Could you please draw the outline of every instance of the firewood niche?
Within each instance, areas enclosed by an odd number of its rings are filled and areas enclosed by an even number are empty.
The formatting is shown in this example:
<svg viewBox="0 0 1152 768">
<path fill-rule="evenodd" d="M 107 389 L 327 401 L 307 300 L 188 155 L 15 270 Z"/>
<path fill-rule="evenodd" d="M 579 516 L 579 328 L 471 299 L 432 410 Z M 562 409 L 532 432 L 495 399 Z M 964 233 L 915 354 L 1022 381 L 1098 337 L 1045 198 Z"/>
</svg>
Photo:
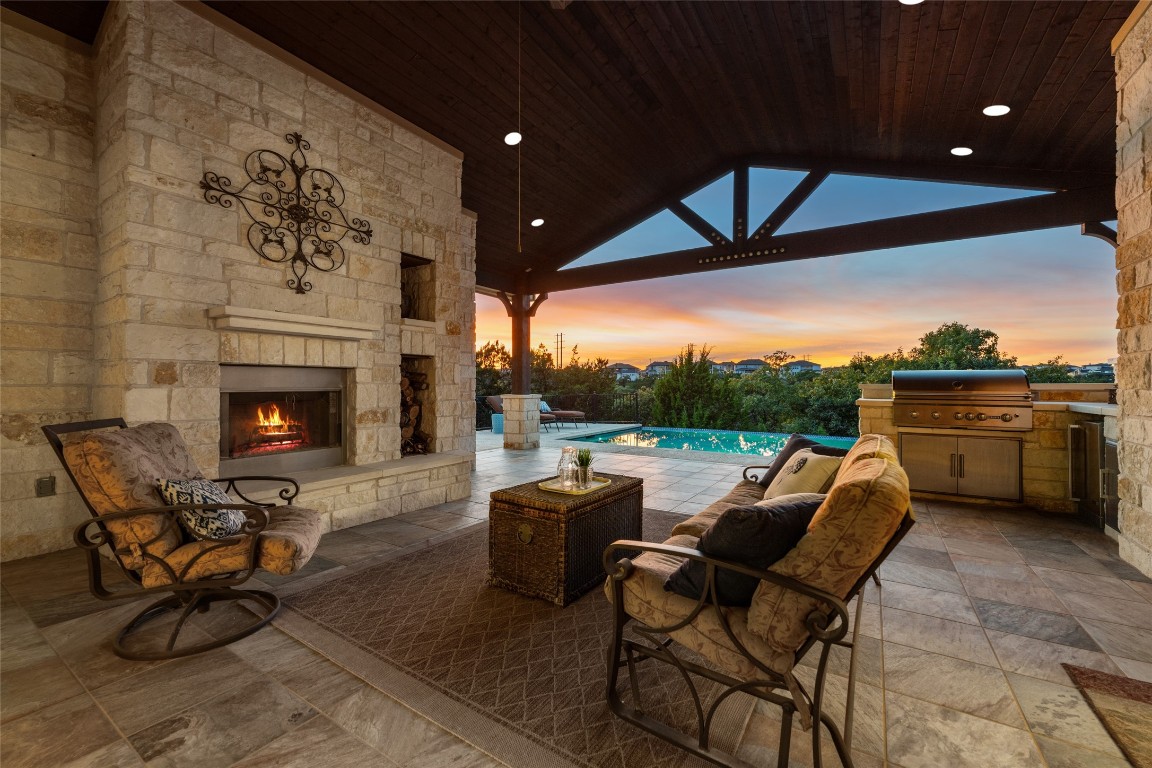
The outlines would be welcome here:
<svg viewBox="0 0 1152 768">
<path fill-rule="evenodd" d="M 401 397 L 400 419 L 401 441 L 401 456 L 422 455 L 430 452 L 431 444 L 431 437 L 421 429 L 427 397 L 426 393 L 430 387 L 428 373 L 420 370 L 425 361 L 414 357 L 403 357 L 401 363 L 400 393 Z"/>
</svg>

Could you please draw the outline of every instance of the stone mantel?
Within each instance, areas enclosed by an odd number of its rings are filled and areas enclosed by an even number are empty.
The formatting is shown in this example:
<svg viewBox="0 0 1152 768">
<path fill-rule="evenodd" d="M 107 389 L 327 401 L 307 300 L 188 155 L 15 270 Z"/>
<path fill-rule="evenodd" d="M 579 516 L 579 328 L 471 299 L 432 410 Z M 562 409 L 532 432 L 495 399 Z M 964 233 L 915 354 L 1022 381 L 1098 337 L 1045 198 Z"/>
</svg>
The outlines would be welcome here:
<svg viewBox="0 0 1152 768">
<path fill-rule="evenodd" d="M 368 340 L 378 337 L 379 329 L 376 325 L 354 321 L 225 305 L 208 308 L 207 313 L 217 330 L 231 330 L 273 333 L 288 335 L 347 340 Z"/>
</svg>

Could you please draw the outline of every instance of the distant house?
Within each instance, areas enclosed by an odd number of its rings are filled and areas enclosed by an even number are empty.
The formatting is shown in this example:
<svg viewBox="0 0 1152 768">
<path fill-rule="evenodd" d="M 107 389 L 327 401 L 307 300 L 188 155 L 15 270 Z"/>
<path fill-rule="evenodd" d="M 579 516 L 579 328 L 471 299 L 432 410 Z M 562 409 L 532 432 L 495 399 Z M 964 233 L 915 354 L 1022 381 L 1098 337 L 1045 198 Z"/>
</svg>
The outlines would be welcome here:
<svg viewBox="0 0 1152 768">
<path fill-rule="evenodd" d="M 756 372 L 761 370 L 768 365 L 763 359 L 744 359 L 734 364 L 734 373 L 742 375 Z"/>
<path fill-rule="evenodd" d="M 732 361 L 728 361 L 724 362 L 712 362 L 712 373 L 724 373 L 728 374 L 733 373 L 736 363 Z"/>
<path fill-rule="evenodd" d="M 616 381 L 635 381 L 641 376 L 641 369 L 636 366 L 626 363 L 614 363 L 607 366 L 608 370 L 614 371 Z"/>
<path fill-rule="evenodd" d="M 1108 363 L 1098 363 L 1096 364 L 1092 364 L 1080 366 L 1080 372 L 1082 375 L 1093 374 L 1097 374 L 1114 375 L 1114 368 L 1112 364 Z"/>
<path fill-rule="evenodd" d="M 652 362 L 645 368 L 644 375 L 651 377 L 661 376 L 667 374 L 673 365 L 673 363 L 669 361 L 660 361 L 656 362 Z"/>
<path fill-rule="evenodd" d="M 821 372 L 821 366 L 808 360 L 797 360 L 787 363 L 783 368 L 792 373 L 797 373 L 806 371 Z"/>
</svg>

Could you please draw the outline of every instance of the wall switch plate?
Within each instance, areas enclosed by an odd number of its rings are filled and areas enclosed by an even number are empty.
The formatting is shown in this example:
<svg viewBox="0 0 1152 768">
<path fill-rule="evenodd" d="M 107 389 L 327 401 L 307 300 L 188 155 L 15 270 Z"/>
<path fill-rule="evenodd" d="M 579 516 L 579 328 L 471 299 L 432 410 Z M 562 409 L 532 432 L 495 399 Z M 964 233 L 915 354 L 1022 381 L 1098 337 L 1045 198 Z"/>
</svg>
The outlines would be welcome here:
<svg viewBox="0 0 1152 768">
<path fill-rule="evenodd" d="M 37 497 L 42 497 L 51 496 L 56 494 L 56 478 L 52 475 L 35 479 L 35 492 Z"/>
</svg>

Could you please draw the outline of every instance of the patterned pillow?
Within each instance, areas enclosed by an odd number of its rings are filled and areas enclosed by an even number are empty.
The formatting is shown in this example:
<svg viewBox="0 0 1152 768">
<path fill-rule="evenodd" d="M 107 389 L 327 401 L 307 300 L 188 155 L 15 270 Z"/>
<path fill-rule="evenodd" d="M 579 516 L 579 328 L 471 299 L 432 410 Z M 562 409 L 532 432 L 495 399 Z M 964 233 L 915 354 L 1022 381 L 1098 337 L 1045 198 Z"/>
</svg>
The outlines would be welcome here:
<svg viewBox="0 0 1152 768">
<path fill-rule="evenodd" d="M 245 512 L 237 509 L 224 509 L 214 510 L 196 509 L 180 511 L 179 518 L 184 526 L 192 533 L 199 538 L 219 539 L 234 535 L 242 529 L 246 519 Z M 158 490 L 168 506 L 188 504 L 221 504 L 234 502 L 216 483 L 206 479 L 194 479 L 192 480 L 161 480 L 157 482 Z"/>
<path fill-rule="evenodd" d="M 779 496 L 797 493 L 824 493 L 831 484 L 843 459 L 839 457 L 818 455 L 809 449 L 802 449 L 793 454 L 768 487 L 764 495 L 766 500 Z"/>
<path fill-rule="evenodd" d="M 758 481 L 762 487 L 767 488 L 783 468 L 794 453 L 803 449 L 809 449 L 814 453 L 824 456 L 835 456 L 844 457 L 849 451 L 848 449 L 836 448 L 816 442 L 797 433 L 793 433 L 778 453 L 763 475 Z"/>
</svg>

